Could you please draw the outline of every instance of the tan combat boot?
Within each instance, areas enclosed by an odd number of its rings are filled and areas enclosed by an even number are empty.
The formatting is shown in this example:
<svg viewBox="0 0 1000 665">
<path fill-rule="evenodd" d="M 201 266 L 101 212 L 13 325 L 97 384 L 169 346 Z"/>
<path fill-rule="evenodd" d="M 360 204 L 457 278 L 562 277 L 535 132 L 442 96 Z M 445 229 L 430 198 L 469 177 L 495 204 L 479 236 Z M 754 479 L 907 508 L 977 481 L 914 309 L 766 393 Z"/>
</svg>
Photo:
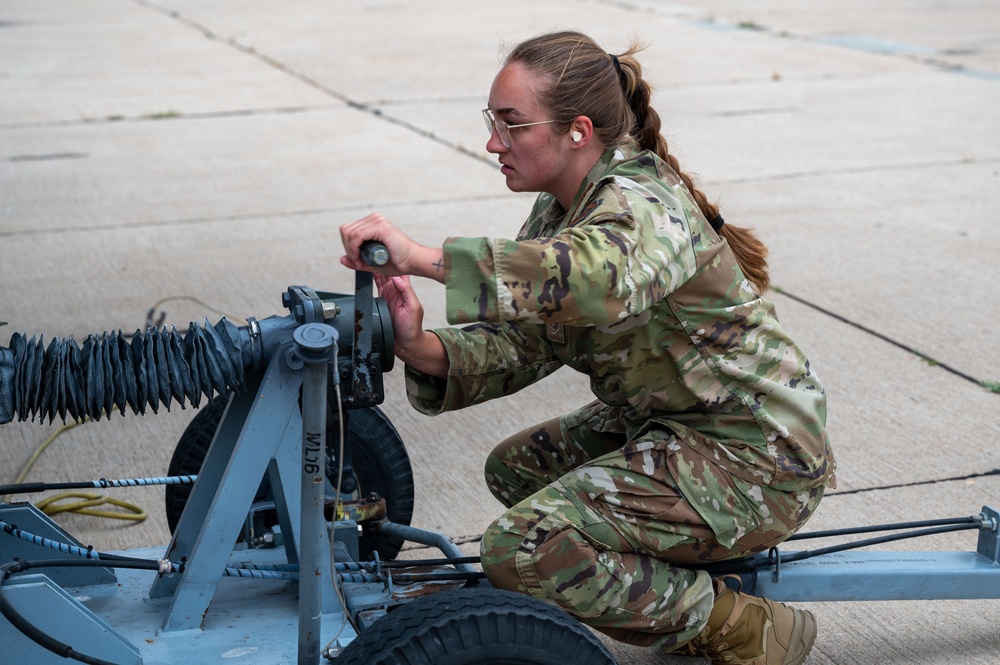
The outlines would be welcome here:
<svg viewBox="0 0 1000 665">
<path fill-rule="evenodd" d="M 726 587 L 717 597 L 706 627 L 687 647 L 690 654 L 708 657 L 713 664 L 742 665 L 800 665 L 812 647 L 817 633 L 815 618 L 810 612 L 794 609 L 784 604 L 745 594 Z"/>
</svg>

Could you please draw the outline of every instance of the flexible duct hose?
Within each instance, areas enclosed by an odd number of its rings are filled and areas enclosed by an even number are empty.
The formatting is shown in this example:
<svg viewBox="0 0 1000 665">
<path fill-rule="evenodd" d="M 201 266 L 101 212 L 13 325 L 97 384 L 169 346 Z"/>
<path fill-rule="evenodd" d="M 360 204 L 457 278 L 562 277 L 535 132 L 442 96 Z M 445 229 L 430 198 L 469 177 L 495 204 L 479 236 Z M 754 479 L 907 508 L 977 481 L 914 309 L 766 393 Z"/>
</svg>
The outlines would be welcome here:
<svg viewBox="0 0 1000 665">
<path fill-rule="evenodd" d="M 127 405 L 136 414 L 144 414 L 148 405 L 156 413 L 162 403 L 169 411 L 171 401 L 199 406 L 202 394 L 207 398 L 246 390 L 245 371 L 255 372 L 267 367 L 273 354 L 292 340 L 296 327 L 309 322 L 324 322 L 338 330 L 339 362 L 336 369 L 342 385 L 341 398 L 344 408 L 362 408 L 380 403 L 384 397 L 382 375 L 393 366 L 393 341 L 391 319 L 385 300 L 373 298 L 371 273 L 357 272 L 355 296 L 315 291 L 305 286 L 290 286 L 282 296 L 282 304 L 291 311 L 286 317 L 247 318 L 248 325 L 238 327 L 224 318 L 212 327 L 206 319 L 202 326 L 193 322 L 182 336 L 175 327 L 153 328 L 126 337 L 119 331 L 88 336 L 82 348 L 71 338 L 54 338 L 45 346 L 43 338 L 13 334 L 8 348 L 0 347 L 0 424 L 27 419 L 97 420 L 119 409 L 124 416 Z"/>
<path fill-rule="evenodd" d="M 43 337 L 29 339 L 16 332 L 11 338 L 9 348 L 0 348 L 0 425 L 14 420 L 45 419 L 99 420 L 104 415 L 109 417 L 116 408 L 124 415 L 127 406 L 136 414 L 144 414 L 147 406 L 156 414 L 161 404 L 169 410 L 171 401 L 177 401 L 183 408 L 186 401 L 198 407 L 202 395 L 210 399 L 215 395 L 242 391 L 245 387 L 241 329 L 223 318 L 213 327 L 204 319 L 204 326 L 192 323 L 183 336 L 174 328 L 151 328 L 144 333 L 137 330 L 129 339 L 119 331 L 88 336 L 81 348 L 73 338 L 54 338 L 45 346 Z"/>
</svg>

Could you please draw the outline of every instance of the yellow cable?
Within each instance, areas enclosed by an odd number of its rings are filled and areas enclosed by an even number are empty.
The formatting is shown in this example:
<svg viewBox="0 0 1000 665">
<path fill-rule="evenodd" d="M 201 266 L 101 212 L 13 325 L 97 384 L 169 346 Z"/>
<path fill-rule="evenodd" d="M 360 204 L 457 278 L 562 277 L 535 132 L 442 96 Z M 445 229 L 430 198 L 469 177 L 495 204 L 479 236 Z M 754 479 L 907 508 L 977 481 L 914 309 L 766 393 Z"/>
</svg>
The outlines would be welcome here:
<svg viewBox="0 0 1000 665">
<path fill-rule="evenodd" d="M 145 510 L 135 504 L 97 494 L 84 492 L 66 492 L 38 501 L 35 505 L 46 514 L 51 516 L 62 512 L 68 512 L 112 519 L 139 521 L 145 520 L 148 516 Z M 91 508 L 105 504 L 117 506 L 129 512 L 99 510 L 93 510 Z M 72 498 L 84 499 L 74 503 L 59 505 L 57 503 Z"/>
<path fill-rule="evenodd" d="M 148 516 L 147 512 L 141 507 L 131 503 L 97 494 L 78 492 L 64 492 L 38 501 L 34 504 L 47 515 L 53 515 L 64 512 L 70 512 L 104 518 L 135 521 L 144 521 Z M 87 420 L 64 424 L 58 428 L 37 447 L 17 475 L 14 484 L 23 482 L 44 451 L 62 434 Z M 127 511 L 94 510 L 95 507 L 107 504 L 116 506 Z M 58 503 L 73 498 L 84 499 L 74 503 L 58 505 Z M 12 495 L 3 496 L 2 502 L 9 502 Z"/>
<path fill-rule="evenodd" d="M 13 484 L 18 484 L 24 481 L 27 475 L 45 449 L 55 441 L 57 437 L 66 431 L 81 424 L 78 420 L 58 428 L 47 438 L 39 445 L 26 462 L 13 482 Z M 2 498 L 2 502 L 6 503 L 11 501 L 12 495 L 8 494 Z"/>
</svg>

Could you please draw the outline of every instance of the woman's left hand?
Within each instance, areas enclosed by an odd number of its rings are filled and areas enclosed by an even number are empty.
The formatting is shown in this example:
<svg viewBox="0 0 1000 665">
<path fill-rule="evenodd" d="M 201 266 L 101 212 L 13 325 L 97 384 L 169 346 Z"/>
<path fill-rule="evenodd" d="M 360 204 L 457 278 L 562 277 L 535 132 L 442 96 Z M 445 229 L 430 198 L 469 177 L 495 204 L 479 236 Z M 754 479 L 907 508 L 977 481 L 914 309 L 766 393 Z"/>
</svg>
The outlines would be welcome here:
<svg viewBox="0 0 1000 665">
<path fill-rule="evenodd" d="M 404 362 L 415 369 L 431 375 L 443 378 L 447 374 L 448 362 L 444 348 L 439 338 L 431 332 L 423 329 L 424 310 L 407 276 L 385 276 L 377 274 L 374 279 L 380 295 L 386 302 L 392 322 L 395 354 Z"/>
</svg>

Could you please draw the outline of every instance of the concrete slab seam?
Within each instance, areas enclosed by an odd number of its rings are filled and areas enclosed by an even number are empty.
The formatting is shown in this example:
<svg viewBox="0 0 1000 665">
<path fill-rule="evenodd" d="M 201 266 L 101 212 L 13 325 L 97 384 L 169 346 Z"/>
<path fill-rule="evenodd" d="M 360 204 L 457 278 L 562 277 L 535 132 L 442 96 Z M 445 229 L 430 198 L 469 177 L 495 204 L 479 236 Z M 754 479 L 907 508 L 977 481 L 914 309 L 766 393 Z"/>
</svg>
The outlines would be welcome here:
<svg viewBox="0 0 1000 665">
<path fill-rule="evenodd" d="M 184 16 L 180 13 L 148 0 L 133 0 L 136 4 L 159 13 L 203 34 L 206 38 L 229 46 L 246 55 L 251 56 L 285 74 L 294 78 L 356 110 L 369 114 L 390 123 L 404 128 L 482 163 L 487 164 L 499 170 L 501 165 L 494 163 L 482 155 L 459 144 L 448 140 L 405 120 L 385 113 L 380 109 L 353 99 L 338 91 L 266 54 L 251 46 L 247 46 L 232 38 L 223 38 L 204 25 Z"/>
</svg>

